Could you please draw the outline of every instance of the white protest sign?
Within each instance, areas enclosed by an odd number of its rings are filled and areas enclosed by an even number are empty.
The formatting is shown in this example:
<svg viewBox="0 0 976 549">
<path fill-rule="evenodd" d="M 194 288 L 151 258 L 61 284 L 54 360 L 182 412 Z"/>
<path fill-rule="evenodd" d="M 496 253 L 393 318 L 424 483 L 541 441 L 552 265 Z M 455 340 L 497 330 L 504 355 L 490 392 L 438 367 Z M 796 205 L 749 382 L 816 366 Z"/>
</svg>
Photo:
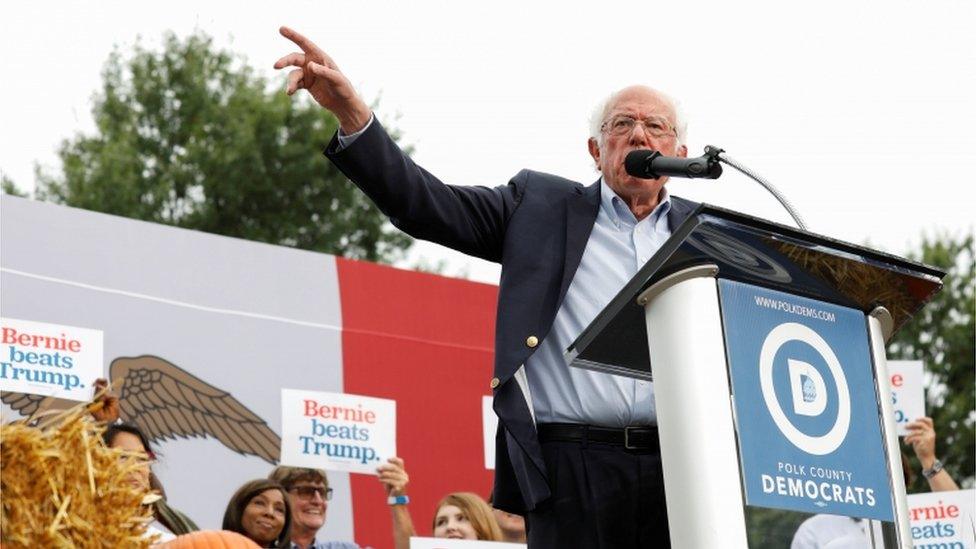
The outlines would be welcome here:
<svg viewBox="0 0 976 549">
<path fill-rule="evenodd" d="M 410 537 L 410 549 L 526 549 L 526 544 L 502 542 L 481 541 L 450 539 L 444 539 L 417 537 Z"/>
<path fill-rule="evenodd" d="M 376 475 L 375 468 L 396 454 L 396 404 L 394 400 L 348 394 L 282 389 L 282 430 L 280 463 L 284 465 L 371 474 Z"/>
<path fill-rule="evenodd" d="M 0 390 L 34 394 L 86 402 L 93 397 L 92 386 L 96 379 L 103 376 L 103 332 L 98 330 L 0 317 Z"/>
<path fill-rule="evenodd" d="M 495 470 L 495 439 L 498 423 L 498 419 L 493 409 L 493 398 L 489 396 L 482 396 L 482 403 L 483 435 L 483 441 L 485 464 L 486 469 L 491 470 Z"/>
<path fill-rule="evenodd" d="M 914 547 L 930 547 L 968 549 L 976 549 L 976 523 L 973 518 L 976 514 L 976 491 L 970 490 L 944 491 L 908 495 L 909 516 Z"/>
<path fill-rule="evenodd" d="M 919 361 L 888 361 L 888 366 L 896 426 L 896 431 L 899 436 L 903 436 L 907 434 L 905 427 L 908 423 L 925 416 L 923 382 L 923 363 Z"/>
</svg>

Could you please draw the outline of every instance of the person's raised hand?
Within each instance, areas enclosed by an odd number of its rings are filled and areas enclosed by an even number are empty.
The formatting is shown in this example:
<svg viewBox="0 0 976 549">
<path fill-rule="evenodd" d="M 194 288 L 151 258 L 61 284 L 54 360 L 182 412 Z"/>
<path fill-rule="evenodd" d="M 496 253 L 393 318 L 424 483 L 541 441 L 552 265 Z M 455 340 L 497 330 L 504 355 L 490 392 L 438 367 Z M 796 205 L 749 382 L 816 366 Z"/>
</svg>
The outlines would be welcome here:
<svg viewBox="0 0 976 549">
<path fill-rule="evenodd" d="M 299 47 L 302 51 L 288 54 L 281 58 L 274 64 L 274 68 L 297 67 L 288 74 L 286 91 L 290 95 L 301 89 L 307 90 L 316 102 L 333 113 L 338 119 L 343 133 L 348 135 L 362 129 L 370 119 L 371 113 L 369 106 L 360 98 L 349 81 L 329 55 L 310 40 L 290 27 L 281 26 L 280 33 Z"/>
<path fill-rule="evenodd" d="M 382 465 L 377 468 L 378 477 L 380 481 L 386 489 L 389 496 L 398 496 L 406 493 L 406 488 L 409 482 L 409 477 L 404 467 L 404 461 L 398 457 L 392 457 L 387 460 L 387 463 Z"/>
<path fill-rule="evenodd" d="M 119 404 L 119 398 L 111 391 L 107 380 L 103 378 L 99 378 L 94 383 L 94 398 L 91 413 L 96 421 L 107 423 L 113 423 L 120 417 Z"/>
<path fill-rule="evenodd" d="M 932 419 L 928 417 L 923 417 L 906 425 L 908 433 L 904 438 L 904 442 L 911 445 L 924 468 L 930 468 L 935 459 L 935 442 L 936 436 Z"/>
</svg>

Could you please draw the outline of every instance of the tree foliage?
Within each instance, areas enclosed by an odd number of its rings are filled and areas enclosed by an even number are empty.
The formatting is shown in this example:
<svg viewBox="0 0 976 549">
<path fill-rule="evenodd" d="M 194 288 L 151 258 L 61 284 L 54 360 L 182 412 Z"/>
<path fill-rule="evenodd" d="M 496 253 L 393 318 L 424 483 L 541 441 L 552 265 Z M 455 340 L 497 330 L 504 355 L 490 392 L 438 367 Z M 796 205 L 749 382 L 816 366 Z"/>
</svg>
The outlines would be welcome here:
<svg viewBox="0 0 976 549">
<path fill-rule="evenodd" d="M 79 135 L 63 142 L 59 150 L 63 172 L 54 176 L 38 172 L 38 198 L 87 209 L 208 232 L 375 261 L 393 261 L 412 241 L 392 228 L 378 209 L 320 153 L 338 126 L 332 115 L 304 98 L 288 98 L 281 85 L 269 90 L 268 82 L 230 52 L 215 48 L 211 38 L 198 32 L 182 40 L 170 33 L 164 37 L 162 51 L 151 51 L 139 45 L 125 55 L 115 49 L 104 67 L 102 88 L 95 96 L 93 114 L 97 129 L 94 135 Z"/>
<path fill-rule="evenodd" d="M 26 193 L 20 190 L 13 180 L 5 174 L 0 174 L 0 192 L 10 195 L 20 197 L 27 197 Z"/>
<path fill-rule="evenodd" d="M 926 410 L 933 419 L 937 437 L 936 454 L 945 464 L 946 469 L 957 482 L 971 486 L 974 478 L 974 454 L 976 450 L 976 387 L 974 349 L 976 338 L 974 324 L 974 275 L 974 240 L 971 234 L 962 238 L 945 236 L 923 239 L 920 250 L 909 257 L 947 271 L 943 290 L 891 339 L 888 346 L 888 356 L 892 359 L 920 360 L 924 363 L 928 384 Z M 920 474 L 910 491 L 929 491 Z M 913 470 L 921 470 L 917 460 L 909 448 Z"/>
</svg>

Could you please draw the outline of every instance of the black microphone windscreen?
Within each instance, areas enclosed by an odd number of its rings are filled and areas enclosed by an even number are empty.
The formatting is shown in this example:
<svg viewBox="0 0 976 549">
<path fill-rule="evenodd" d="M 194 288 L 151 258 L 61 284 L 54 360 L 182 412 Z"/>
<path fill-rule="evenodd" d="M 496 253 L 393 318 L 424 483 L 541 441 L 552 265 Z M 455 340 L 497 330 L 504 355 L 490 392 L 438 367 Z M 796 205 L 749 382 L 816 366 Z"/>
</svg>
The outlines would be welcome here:
<svg viewBox="0 0 976 549">
<path fill-rule="evenodd" d="M 656 151 L 648 149 L 642 149 L 640 150 L 635 150 L 627 154 L 625 158 L 625 169 L 628 174 L 634 177 L 643 178 L 647 178 L 650 174 L 649 168 L 651 159 L 660 154 Z"/>
</svg>

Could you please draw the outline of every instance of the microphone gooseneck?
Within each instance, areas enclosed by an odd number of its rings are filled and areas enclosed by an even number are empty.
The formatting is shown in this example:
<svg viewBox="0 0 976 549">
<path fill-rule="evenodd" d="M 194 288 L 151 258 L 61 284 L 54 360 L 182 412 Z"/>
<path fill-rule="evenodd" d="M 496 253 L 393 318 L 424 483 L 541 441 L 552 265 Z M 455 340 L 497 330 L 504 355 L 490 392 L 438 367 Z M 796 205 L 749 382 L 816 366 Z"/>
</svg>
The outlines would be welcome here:
<svg viewBox="0 0 976 549">
<path fill-rule="evenodd" d="M 807 227 L 800 215 L 782 193 L 777 190 L 771 183 L 742 164 L 724 154 L 725 151 L 717 147 L 711 146 L 706 146 L 706 155 L 713 151 L 715 156 L 722 162 L 728 165 L 758 183 L 777 199 L 777 200 L 788 212 L 797 224 L 800 229 L 807 230 Z"/>
<path fill-rule="evenodd" d="M 758 183 L 777 199 L 801 229 L 806 230 L 806 225 L 787 199 L 770 183 L 741 164 L 725 155 L 723 149 L 712 146 L 706 146 L 704 155 L 696 158 L 670 157 L 662 155 L 659 151 L 647 149 L 636 150 L 627 154 L 624 163 L 626 172 L 631 176 L 644 179 L 655 179 L 666 176 L 689 178 L 717 179 L 722 173 L 721 161 Z"/>
</svg>

